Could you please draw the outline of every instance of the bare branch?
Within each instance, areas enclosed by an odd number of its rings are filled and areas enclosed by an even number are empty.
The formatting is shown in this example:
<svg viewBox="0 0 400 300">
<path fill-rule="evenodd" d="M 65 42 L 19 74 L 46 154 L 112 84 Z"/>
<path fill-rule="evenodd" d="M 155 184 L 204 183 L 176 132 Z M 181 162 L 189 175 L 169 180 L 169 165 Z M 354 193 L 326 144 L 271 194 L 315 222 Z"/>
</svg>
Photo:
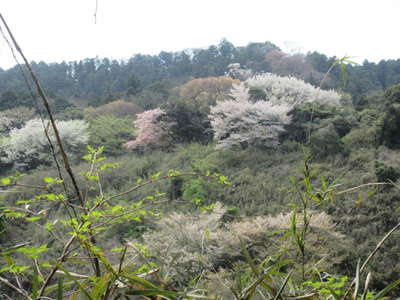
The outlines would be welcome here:
<svg viewBox="0 0 400 300">
<path fill-rule="evenodd" d="M 2 277 L 0 277 L 0 282 L 4 283 L 6 285 L 18 293 L 23 296 L 27 299 L 32 300 L 32 299 L 26 292 L 21 289 L 17 287 L 11 283 L 6 279 Z"/>
</svg>

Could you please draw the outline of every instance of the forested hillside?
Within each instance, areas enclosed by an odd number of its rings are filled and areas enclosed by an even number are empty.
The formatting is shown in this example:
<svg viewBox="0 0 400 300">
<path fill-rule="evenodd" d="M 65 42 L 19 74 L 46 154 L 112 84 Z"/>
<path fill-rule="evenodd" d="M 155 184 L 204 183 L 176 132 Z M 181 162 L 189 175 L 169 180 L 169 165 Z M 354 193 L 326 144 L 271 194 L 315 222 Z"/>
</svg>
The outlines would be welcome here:
<svg viewBox="0 0 400 300">
<path fill-rule="evenodd" d="M 77 105 L 88 104 L 92 106 L 98 106 L 127 95 L 136 97 L 137 101 L 148 102 L 160 100 L 165 98 L 167 91 L 192 79 L 199 78 L 222 76 L 226 74 L 229 65 L 238 62 L 243 69 L 251 69 L 254 73 L 269 72 L 284 76 L 294 76 L 318 86 L 323 76 L 337 58 L 331 57 L 315 52 L 304 55 L 300 54 L 290 55 L 284 53 L 276 46 L 270 42 L 260 43 L 251 43 L 244 47 L 236 47 L 227 40 L 222 40 L 219 45 L 213 45 L 206 49 L 192 49 L 179 52 L 162 52 L 158 55 L 148 55 L 138 54 L 125 61 L 91 58 L 80 61 L 47 64 L 43 62 L 33 62 L 32 66 L 50 96 L 60 101 L 66 100 L 73 101 Z M 348 66 L 347 70 L 349 79 L 348 83 L 344 88 L 341 81 L 342 75 L 338 64 L 330 73 L 330 79 L 324 83 L 324 88 L 342 89 L 354 96 L 373 91 L 385 89 L 400 82 L 400 59 L 373 63 L 366 61 L 361 65 Z M 2 109 L 10 108 L 21 105 L 29 105 L 30 101 L 26 85 L 18 67 L 16 66 L 8 70 L 0 70 L 0 90 Z M 158 104 L 142 104 L 150 107 Z"/>
<path fill-rule="evenodd" d="M 373 252 L 384 236 L 398 224 L 400 161 L 400 59 L 357 65 L 318 53 L 288 54 L 269 42 L 237 47 L 223 39 L 218 46 L 156 55 L 136 55 L 126 61 L 98 59 L 48 64 L 32 62 L 32 66 L 47 94 L 64 149 L 68 156 L 75 178 L 70 177 L 54 132 L 31 79 L 26 82 L 19 66 L 0 71 L 0 255 L 0 295 L 12 299 L 70 299 L 162 299 L 173 299 L 370 299 L 399 294 L 400 264 L 399 232 L 395 231 Z"/>
</svg>

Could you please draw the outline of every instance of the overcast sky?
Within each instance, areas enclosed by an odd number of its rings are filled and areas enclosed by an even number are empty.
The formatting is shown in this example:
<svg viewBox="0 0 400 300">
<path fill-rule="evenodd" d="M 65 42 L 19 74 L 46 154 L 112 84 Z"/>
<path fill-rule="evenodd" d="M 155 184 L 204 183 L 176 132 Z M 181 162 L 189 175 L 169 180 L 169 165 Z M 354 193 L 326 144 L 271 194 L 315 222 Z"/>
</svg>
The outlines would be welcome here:
<svg viewBox="0 0 400 300">
<path fill-rule="evenodd" d="M 236 46 L 241 46 L 251 42 L 271 41 L 287 51 L 299 50 L 303 52 L 316 50 L 329 56 L 351 55 L 361 62 L 365 59 L 372 61 L 400 58 L 400 41 L 399 37 L 400 23 L 400 0 L 228 0 L 98 0 L 97 25 L 94 21 L 95 0 L 0 0 L 0 11 L 8 22 L 16 37 L 29 60 L 52 62 L 68 61 L 91 57 L 128 58 L 136 53 L 151 54 L 158 54 L 161 50 L 174 51 L 190 48 L 206 47 L 212 44 L 218 44 L 222 38 L 226 38 Z M 1 37 L 0 42 L 0 67 L 9 68 L 14 64 L 9 50 Z"/>
</svg>

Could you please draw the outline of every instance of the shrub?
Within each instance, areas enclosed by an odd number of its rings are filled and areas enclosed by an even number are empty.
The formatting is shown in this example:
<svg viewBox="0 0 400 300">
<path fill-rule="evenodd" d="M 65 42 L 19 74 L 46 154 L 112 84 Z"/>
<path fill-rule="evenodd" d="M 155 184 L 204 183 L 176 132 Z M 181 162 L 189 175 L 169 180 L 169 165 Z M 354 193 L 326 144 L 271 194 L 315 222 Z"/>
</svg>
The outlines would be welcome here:
<svg viewBox="0 0 400 300">
<path fill-rule="evenodd" d="M 85 118 L 85 111 L 89 110 L 87 109 L 83 109 L 75 106 L 71 106 L 69 107 L 55 115 L 55 118 L 58 120 L 64 121 L 73 120 L 81 120 Z"/>
<path fill-rule="evenodd" d="M 175 143 L 197 142 L 205 144 L 212 139 L 212 131 L 210 122 L 207 115 L 198 105 L 184 101 L 173 101 L 164 106 L 165 116 L 161 119 L 171 125 L 169 129 L 171 137 L 172 137 Z"/>
<path fill-rule="evenodd" d="M 111 155 L 119 155 L 126 152 L 126 150 L 123 145 L 131 136 L 134 129 L 131 119 L 127 118 L 118 118 L 111 115 L 102 115 L 94 118 L 89 121 L 89 126 L 90 136 L 89 143 L 96 147 L 104 146 L 104 153 Z"/>
<path fill-rule="evenodd" d="M 321 128 L 315 131 L 311 136 L 311 140 L 312 154 L 315 156 L 320 158 L 341 153 L 345 150 L 344 145 L 340 139 L 340 137 L 337 132 L 335 128 L 332 124 L 328 124 L 328 125 Z"/>
<path fill-rule="evenodd" d="M 377 144 L 377 138 L 378 132 L 376 127 L 371 126 L 367 127 L 363 126 L 361 127 L 352 129 L 347 135 L 342 138 L 342 140 L 344 144 L 347 149 L 372 148 L 376 146 Z"/>
<path fill-rule="evenodd" d="M 396 103 L 388 106 L 385 113 L 382 118 L 380 132 L 380 142 L 390 148 L 394 149 L 394 148 L 398 149 L 400 146 L 400 140 L 398 136 L 398 133 L 400 129 L 400 103 Z"/>
<path fill-rule="evenodd" d="M 227 77 L 210 77 L 206 78 L 199 78 L 191 80 L 180 88 L 180 96 L 182 99 L 195 101 L 199 105 L 215 105 L 217 101 L 225 99 L 227 95 L 233 84 L 238 84 L 240 81 Z"/>
<path fill-rule="evenodd" d="M 111 115 L 118 118 L 131 117 L 131 118 L 137 114 L 143 111 L 137 104 L 131 103 L 125 101 L 120 99 L 95 108 L 93 111 L 88 111 L 88 116 L 89 118 L 96 117 L 102 115 Z"/>
<path fill-rule="evenodd" d="M 289 229 L 291 214 L 280 214 L 276 216 L 261 216 L 223 224 L 222 219 L 227 211 L 218 203 L 212 212 L 204 212 L 199 215 L 190 215 L 179 213 L 173 213 L 156 222 L 154 230 L 144 233 L 142 242 L 148 246 L 149 259 L 160 267 L 160 275 L 168 282 L 180 285 L 185 285 L 193 278 L 202 273 L 212 273 L 222 268 L 228 269 L 239 261 L 245 261 L 244 246 L 257 262 L 269 256 L 289 259 L 296 255 L 291 239 L 281 238 Z M 311 218 L 310 231 L 307 242 L 309 246 L 307 261 L 310 267 L 317 263 L 320 269 L 340 262 L 347 256 L 341 241 L 345 238 L 342 234 L 335 232 L 332 220 L 327 214 L 314 212 Z M 279 246 L 275 244 L 279 239 Z"/>
<path fill-rule="evenodd" d="M 400 169 L 392 166 L 388 166 L 382 162 L 380 161 L 376 161 L 375 164 L 375 172 L 378 182 L 396 182 L 400 177 Z"/>
</svg>

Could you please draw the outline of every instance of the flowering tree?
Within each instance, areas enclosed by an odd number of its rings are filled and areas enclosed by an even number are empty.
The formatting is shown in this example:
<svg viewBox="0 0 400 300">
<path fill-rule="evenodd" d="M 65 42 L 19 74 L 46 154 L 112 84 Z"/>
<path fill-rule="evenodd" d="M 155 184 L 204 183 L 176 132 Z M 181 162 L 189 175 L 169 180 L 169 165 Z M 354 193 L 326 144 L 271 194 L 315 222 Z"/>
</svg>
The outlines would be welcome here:
<svg viewBox="0 0 400 300">
<path fill-rule="evenodd" d="M 264 101 L 251 102 L 249 98 L 248 88 L 241 85 L 235 87 L 231 94 L 232 100 L 219 102 L 216 106 L 211 108 L 211 123 L 215 134 L 215 138 L 218 142 L 217 146 L 221 148 L 230 148 L 236 146 L 240 146 L 244 148 L 251 144 L 260 143 L 267 143 L 273 146 L 278 144 L 278 136 L 284 130 L 283 126 L 289 123 L 290 119 L 287 115 L 290 107 L 284 104 L 278 105 L 274 105 L 270 102 Z"/>
<path fill-rule="evenodd" d="M 285 103 L 292 106 L 316 101 L 321 104 L 331 104 L 335 105 L 339 104 L 341 96 L 333 90 L 323 90 L 303 81 L 303 80 L 290 77 L 283 77 L 268 73 L 266 74 L 257 75 L 248 79 L 244 84 L 249 87 L 263 90 L 266 95 L 266 100 L 270 101 L 275 104 Z"/>
<path fill-rule="evenodd" d="M 14 168 L 21 170 L 31 169 L 43 164 L 50 165 L 53 160 L 48 142 L 45 135 L 42 121 L 38 119 L 34 119 L 27 122 L 24 127 L 12 129 L 9 135 L 0 146 L 0 152 L 2 153 L 1 162 L 8 164 L 12 164 Z M 81 120 L 72 120 L 68 121 L 61 121 L 57 122 L 57 126 L 66 151 L 74 159 L 78 158 L 78 154 L 83 147 L 88 142 L 89 138 L 88 127 L 87 123 Z M 54 134 L 51 129 L 48 132 L 50 138 L 54 143 L 55 139 Z"/>
<path fill-rule="evenodd" d="M 326 91 L 316 88 L 309 84 L 297 79 L 288 77 L 281 77 L 271 74 L 262 74 L 250 78 L 243 83 L 236 85 L 231 89 L 230 100 L 218 102 L 216 106 L 211 108 L 210 118 L 217 142 L 217 146 L 221 148 L 230 148 L 236 146 L 247 147 L 248 145 L 261 144 L 269 146 L 275 146 L 279 144 L 279 135 L 285 130 L 284 126 L 290 123 L 291 119 L 287 114 L 294 106 L 310 102 L 338 104 L 340 99 L 340 95 L 333 91 Z M 265 99 L 253 99 L 251 89 L 258 89 Z"/>
<path fill-rule="evenodd" d="M 204 212 L 199 215 L 190 215 L 179 213 L 174 213 L 165 216 L 155 223 L 155 230 L 144 233 L 140 242 L 144 242 L 148 247 L 149 256 L 160 268 L 160 276 L 177 285 L 185 285 L 191 279 L 203 272 L 212 277 L 213 272 L 223 267 L 231 266 L 244 258 L 243 252 L 243 244 L 251 252 L 255 259 L 265 260 L 265 255 L 274 255 L 283 249 L 288 249 L 282 256 L 290 255 L 291 259 L 300 260 L 294 251 L 290 239 L 282 239 L 278 248 L 275 243 L 270 243 L 281 234 L 289 230 L 291 214 L 280 214 L 276 216 L 260 216 L 227 223 L 221 226 L 226 209 L 218 202 L 212 212 Z M 335 225 L 331 217 L 323 212 L 311 212 L 312 216 L 310 225 L 312 232 L 307 237 L 307 242 L 309 246 L 308 263 L 312 265 L 318 262 L 327 267 L 344 259 L 344 247 L 334 247 L 335 243 L 346 237 L 335 231 Z M 322 257 L 321 253 L 329 253 L 329 256 Z M 140 263 L 143 258 L 139 258 L 136 262 Z"/>
<path fill-rule="evenodd" d="M 136 139 L 131 141 L 126 142 L 124 145 L 127 149 L 134 150 L 142 150 L 148 148 L 163 148 L 171 145 L 172 139 L 169 134 L 169 128 L 174 124 L 161 120 L 165 115 L 165 112 L 159 108 L 156 109 L 146 111 L 137 115 L 137 118 L 134 123 L 138 129 Z"/>
</svg>

